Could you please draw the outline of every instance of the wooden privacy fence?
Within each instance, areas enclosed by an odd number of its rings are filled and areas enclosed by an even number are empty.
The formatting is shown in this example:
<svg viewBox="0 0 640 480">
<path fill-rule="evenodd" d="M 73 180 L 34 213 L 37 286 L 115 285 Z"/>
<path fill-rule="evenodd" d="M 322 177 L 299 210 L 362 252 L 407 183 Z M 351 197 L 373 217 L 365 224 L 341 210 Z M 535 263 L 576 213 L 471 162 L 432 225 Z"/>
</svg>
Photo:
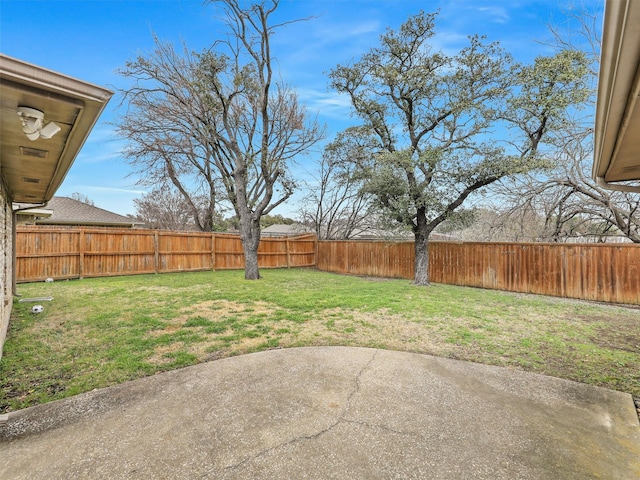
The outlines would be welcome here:
<svg viewBox="0 0 640 480">
<path fill-rule="evenodd" d="M 617 244 L 457 243 L 432 242 L 429 249 L 430 277 L 432 282 L 618 303 L 640 304 L 640 245 Z M 19 227 L 17 239 L 17 278 L 20 282 L 103 276 L 244 268 L 244 258 L 240 238 L 234 235 L 210 233 L 81 228 Z M 280 238 L 262 238 L 259 249 L 259 264 L 261 268 L 314 267 L 324 271 L 360 275 L 412 279 L 414 275 L 414 242 L 357 241 L 317 241 L 314 235 Z"/>
<path fill-rule="evenodd" d="M 432 282 L 591 300 L 617 303 L 640 304 L 640 245 L 620 244 L 464 243 L 438 242 L 429 243 L 429 274 Z M 340 273 L 414 279 L 414 258 L 413 242 L 393 243 L 382 242 L 320 241 L 318 245 L 317 269 Z"/>
<path fill-rule="evenodd" d="M 215 233 L 157 231 L 158 230 L 33 227 L 18 227 L 16 244 L 17 280 L 21 282 L 38 281 L 48 278 L 59 279 L 207 270 L 244 269 L 244 256 L 239 236 Z M 298 267 L 315 266 L 316 240 L 314 234 L 294 237 L 278 238 L 262 238 L 258 252 L 259 268 Z"/>
<path fill-rule="evenodd" d="M 533 293 L 606 302 L 640 304 L 640 245 L 626 244 L 496 244 L 478 243 L 474 244 L 436 244 L 430 254 L 434 282 L 463 285 L 518 292 Z"/>
</svg>

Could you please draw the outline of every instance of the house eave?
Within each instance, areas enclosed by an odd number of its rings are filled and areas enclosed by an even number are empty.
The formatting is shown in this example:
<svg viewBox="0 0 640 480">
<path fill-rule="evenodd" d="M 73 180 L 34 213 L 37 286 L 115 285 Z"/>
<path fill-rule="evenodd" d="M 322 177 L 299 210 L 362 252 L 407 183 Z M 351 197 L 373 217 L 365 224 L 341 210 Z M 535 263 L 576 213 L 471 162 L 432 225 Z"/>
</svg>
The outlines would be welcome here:
<svg viewBox="0 0 640 480">
<path fill-rule="evenodd" d="M 109 227 L 132 228 L 136 226 L 140 226 L 141 224 L 134 222 L 107 222 L 75 221 L 71 220 L 67 221 L 62 220 L 58 221 L 44 220 L 39 220 L 35 223 L 38 225 L 55 226 L 77 226 L 100 227 Z"/>
<path fill-rule="evenodd" d="M 0 132 L 0 167 L 13 202 L 39 204 L 48 202 L 62 183 L 81 148 L 113 93 L 107 89 L 7 56 L 0 53 L 0 107 L 1 111 Z M 50 139 L 29 140 L 23 132 L 17 110 L 24 106 L 44 112 L 46 122 L 55 122 L 61 130 Z"/>
<path fill-rule="evenodd" d="M 640 109 L 637 101 L 640 94 L 640 2 L 633 0 L 606 0 L 605 10 L 596 112 L 594 161 L 592 172 L 593 178 L 602 186 L 613 189 L 629 191 L 640 191 L 640 185 L 626 182 L 635 182 L 640 180 L 640 142 L 637 138 L 640 131 Z"/>
</svg>

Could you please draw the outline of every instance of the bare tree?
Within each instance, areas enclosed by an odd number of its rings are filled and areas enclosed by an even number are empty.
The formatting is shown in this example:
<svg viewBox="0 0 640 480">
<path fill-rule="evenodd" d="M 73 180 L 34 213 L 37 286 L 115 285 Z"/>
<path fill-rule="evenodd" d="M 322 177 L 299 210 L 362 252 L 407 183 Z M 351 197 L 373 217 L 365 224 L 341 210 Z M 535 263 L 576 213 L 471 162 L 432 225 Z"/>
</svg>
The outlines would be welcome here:
<svg viewBox="0 0 640 480">
<path fill-rule="evenodd" d="M 328 145 L 317 164 L 317 171 L 312 182 L 308 182 L 307 187 L 308 193 L 303 200 L 300 211 L 301 218 L 306 225 L 311 226 L 319 239 L 348 239 L 358 232 L 375 226 L 377 217 L 370 194 L 363 191 L 363 182 L 358 167 L 357 157 L 368 154 L 368 150 L 351 137 L 338 136 L 336 140 Z"/>
<path fill-rule="evenodd" d="M 216 53 L 212 50 L 200 56 L 201 64 L 199 83 L 200 93 L 208 102 L 209 143 L 217 170 L 220 174 L 227 198 L 232 205 L 239 220 L 240 232 L 245 258 L 245 279 L 260 279 L 257 251 L 260 239 L 260 218 L 288 199 L 293 192 L 294 181 L 288 174 L 288 165 L 321 139 L 324 132 L 316 120 L 310 120 L 304 107 L 298 103 L 297 94 L 283 82 L 275 82 L 270 39 L 275 30 L 286 24 L 270 25 L 269 18 L 279 5 L 279 0 L 266 0 L 244 7 L 236 0 L 207 1 L 223 7 L 230 34 L 228 40 L 216 43 L 216 50 L 226 49 L 228 54 Z"/>
<path fill-rule="evenodd" d="M 168 180 L 184 197 L 197 224 L 204 230 L 212 230 L 219 199 L 231 205 L 238 219 L 245 258 L 245 279 L 259 279 L 257 251 L 260 239 L 260 219 L 289 198 L 295 185 L 288 173 L 289 164 L 321 139 L 324 131 L 315 120 L 310 120 L 295 91 L 282 82 L 275 82 L 270 39 L 275 30 L 286 24 L 270 25 L 269 20 L 280 0 L 266 0 L 243 7 L 237 0 L 212 0 L 205 3 L 220 5 L 230 34 L 199 55 L 185 50 L 180 55 L 170 46 L 156 40 L 156 48 L 152 54 L 127 63 L 120 73 L 134 80 L 134 86 L 121 92 L 130 107 L 119 124 L 119 132 L 130 141 L 126 151 L 146 184 L 159 185 Z M 207 195 L 207 207 L 203 218 L 200 206 L 193 199 Z"/>
<path fill-rule="evenodd" d="M 373 48 L 353 64 L 336 67 L 330 74 L 332 87 L 350 96 L 354 113 L 363 121 L 359 131 L 365 130 L 376 145 L 367 161 L 360 166 L 367 177 L 365 188 L 390 217 L 412 229 L 415 239 L 415 284 L 428 285 L 428 244 L 431 233 L 477 191 L 505 177 L 533 170 L 546 164 L 538 153 L 544 145 L 549 134 L 561 126 L 568 108 L 584 99 L 583 79 L 585 67 L 581 52 L 566 51 L 554 56 L 537 58 L 532 65 L 517 65 L 497 43 L 488 43 L 480 36 L 471 36 L 467 47 L 451 56 L 433 50 L 430 44 L 435 32 L 435 14 L 421 13 L 411 17 L 396 31 L 388 30 L 381 38 L 379 47 Z M 496 130 L 505 132 L 502 140 L 489 133 Z"/>
<path fill-rule="evenodd" d="M 555 239 L 578 228 L 588 235 L 595 235 L 600 239 L 622 235 L 634 243 L 640 243 L 640 194 L 608 190 L 601 187 L 592 179 L 590 174 L 593 155 L 593 134 L 592 129 L 595 106 L 601 44 L 600 27 L 597 13 L 582 9 L 567 12 L 567 17 L 572 23 L 571 28 L 563 29 L 553 25 L 548 25 L 554 40 L 553 46 L 559 51 L 582 49 L 589 61 L 589 75 L 591 83 L 591 90 L 587 102 L 589 115 L 574 123 L 571 128 L 567 129 L 558 167 L 551 175 L 547 184 L 546 191 L 552 191 L 556 202 L 552 204 L 552 215 L 548 215 L 548 224 L 552 226 L 550 237 Z"/>
<path fill-rule="evenodd" d="M 149 55 L 141 55 L 127 63 L 117 72 L 133 81 L 133 86 L 119 91 L 127 110 L 116 125 L 118 134 L 128 140 L 124 152 L 139 179 L 137 184 L 161 188 L 168 183 L 180 194 L 196 228 L 201 231 L 212 231 L 218 208 L 218 193 L 221 187 L 209 141 L 209 129 L 205 113 L 207 106 L 195 86 L 200 66 L 199 57 L 185 48 L 178 53 L 171 44 L 164 43 L 154 36 L 155 48 Z"/>
<path fill-rule="evenodd" d="M 578 239 L 586 242 L 593 241 L 603 242 L 613 237 L 625 237 L 630 241 L 638 243 L 640 239 L 640 194 L 607 190 L 599 186 L 589 175 L 593 156 L 592 131 L 578 124 L 572 127 L 568 126 L 564 132 L 563 144 L 559 144 L 554 159 L 556 167 L 542 175 L 525 175 L 503 181 L 492 190 L 494 197 L 500 200 L 494 204 L 494 210 L 501 212 L 493 218 L 495 232 L 513 230 L 513 225 L 523 221 L 525 213 L 538 220 L 534 229 L 536 241 L 561 242 Z"/>
<path fill-rule="evenodd" d="M 573 25 L 565 31 L 553 25 L 549 27 L 553 37 L 553 46 L 560 52 L 582 49 L 587 60 L 589 89 L 582 108 L 583 115 L 575 118 L 558 132 L 556 140 L 555 168 L 543 175 L 526 176 L 502 185 L 496 192 L 509 203 L 505 223 L 512 222 L 522 208 L 531 208 L 546 221 L 540 234 L 539 241 L 565 241 L 570 238 L 580 237 L 585 240 L 593 239 L 604 242 L 610 236 L 618 237 L 623 236 L 635 243 L 640 242 L 640 194 L 607 190 L 601 187 L 591 179 L 590 172 L 593 155 L 592 130 L 599 63 L 600 40 L 597 15 L 584 10 L 567 12 L 566 17 Z"/>
<path fill-rule="evenodd" d="M 71 198 L 80 202 L 84 203 L 88 205 L 95 206 L 95 202 L 86 195 L 78 192 L 73 192 L 70 197 Z"/>
<path fill-rule="evenodd" d="M 133 200 L 136 211 L 135 218 L 147 224 L 150 228 L 166 230 L 189 231 L 200 230 L 199 226 L 195 223 L 192 211 L 194 204 L 202 213 L 198 216 L 204 217 L 209 202 L 206 196 L 190 197 L 190 202 L 186 201 L 183 195 L 173 189 L 168 185 L 161 185 L 142 197 Z M 217 213 L 211 226 L 213 231 L 221 231 L 226 229 L 226 222 Z"/>
<path fill-rule="evenodd" d="M 591 131 L 582 129 L 583 136 L 570 136 L 560 153 L 558 160 L 558 167 L 550 174 L 544 177 L 530 177 L 518 185 L 515 191 L 511 193 L 513 205 L 531 204 L 545 219 L 545 228 L 539 239 L 545 241 L 564 241 L 570 238 L 580 237 L 584 239 L 592 238 L 598 241 L 605 241 L 609 237 L 618 237 L 623 236 L 635 243 L 640 243 L 640 194 L 608 190 L 599 186 L 589 175 L 593 152 Z"/>
</svg>

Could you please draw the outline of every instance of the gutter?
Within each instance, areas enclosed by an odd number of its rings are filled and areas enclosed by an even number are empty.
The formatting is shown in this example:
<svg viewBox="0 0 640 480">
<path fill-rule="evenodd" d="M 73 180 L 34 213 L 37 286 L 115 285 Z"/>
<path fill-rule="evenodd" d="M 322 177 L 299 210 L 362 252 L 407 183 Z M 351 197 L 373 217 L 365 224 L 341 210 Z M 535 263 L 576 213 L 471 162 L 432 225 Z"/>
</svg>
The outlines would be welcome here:
<svg viewBox="0 0 640 480">
<path fill-rule="evenodd" d="M 140 228 L 144 228 L 144 224 L 133 222 L 134 223 L 126 222 L 121 223 L 99 222 L 91 222 L 75 221 L 71 220 L 67 221 L 55 221 L 51 222 L 47 220 L 42 221 L 36 221 L 35 225 L 38 226 L 48 227 L 65 226 L 97 228 L 126 228 L 133 229 L 138 227 Z"/>
<path fill-rule="evenodd" d="M 640 193 L 640 185 L 630 185 L 611 183 L 608 182 L 602 177 L 599 176 L 595 178 L 596 182 L 599 186 L 608 190 L 637 193 Z"/>
<path fill-rule="evenodd" d="M 600 69 L 598 83 L 595 128 L 594 157 L 592 172 L 592 177 L 600 187 L 610 190 L 633 192 L 640 192 L 640 186 L 616 183 L 620 182 L 640 180 L 628 175 L 622 175 L 622 170 L 612 168 L 617 161 L 624 143 L 637 142 L 629 128 L 640 92 L 640 71 L 638 67 L 640 60 L 640 3 L 636 0 L 606 0 L 603 23 L 602 44 L 600 59 Z"/>
</svg>

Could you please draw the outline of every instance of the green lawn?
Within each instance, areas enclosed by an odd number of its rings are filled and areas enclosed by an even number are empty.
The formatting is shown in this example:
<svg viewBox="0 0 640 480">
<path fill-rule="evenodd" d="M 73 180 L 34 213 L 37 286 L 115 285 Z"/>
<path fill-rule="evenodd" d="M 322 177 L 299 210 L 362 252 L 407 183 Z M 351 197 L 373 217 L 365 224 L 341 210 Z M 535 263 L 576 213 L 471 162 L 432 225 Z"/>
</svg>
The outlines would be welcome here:
<svg viewBox="0 0 640 480">
<path fill-rule="evenodd" d="M 18 285 L 23 298 L 53 295 L 53 302 L 44 302 L 44 313 L 31 314 L 32 303 L 15 303 L 3 357 L 0 363 L 0 412 L 11 411 L 171 369 L 228 356 L 276 348 L 315 345 L 346 345 L 402 350 L 518 368 L 627 392 L 640 398 L 640 310 L 578 301 L 443 285 L 416 287 L 406 280 L 386 280 L 344 276 L 303 269 L 262 270 L 263 280 L 251 282 L 244 280 L 242 271 L 228 271 L 136 276 Z"/>
</svg>

